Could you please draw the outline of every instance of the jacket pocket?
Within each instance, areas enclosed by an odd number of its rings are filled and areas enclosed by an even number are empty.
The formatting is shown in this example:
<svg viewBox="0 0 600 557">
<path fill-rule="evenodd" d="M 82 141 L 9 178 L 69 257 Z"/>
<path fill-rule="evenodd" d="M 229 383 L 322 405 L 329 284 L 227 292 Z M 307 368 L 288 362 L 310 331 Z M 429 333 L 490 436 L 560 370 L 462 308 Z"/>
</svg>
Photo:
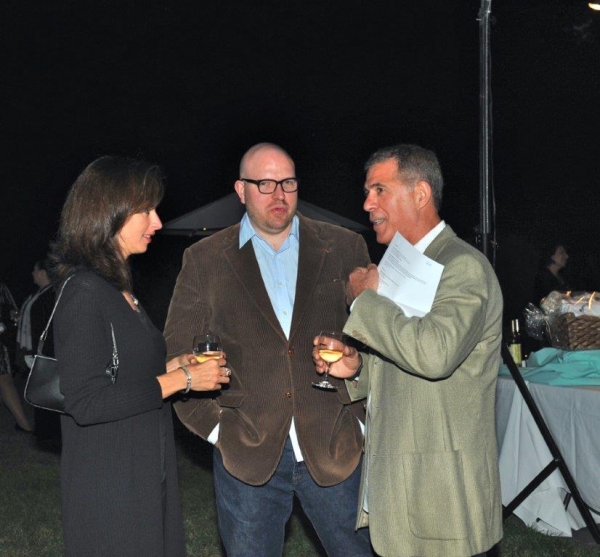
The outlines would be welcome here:
<svg viewBox="0 0 600 557">
<path fill-rule="evenodd" d="M 241 392 L 222 392 L 216 399 L 220 405 L 221 411 L 219 425 L 219 436 L 218 447 L 225 451 L 225 446 L 229 446 L 232 451 L 239 443 L 251 445 L 255 445 L 259 442 L 261 437 L 253 421 L 244 411 L 243 404 L 246 394 Z"/>
<path fill-rule="evenodd" d="M 238 408 L 242 403 L 245 397 L 245 394 L 241 392 L 234 392 L 220 391 L 219 396 L 214 398 L 221 407 L 234 408 Z"/>
<path fill-rule="evenodd" d="M 457 540 L 465 539 L 468 534 L 468 510 L 466 498 L 462 460 L 460 451 L 407 454 L 402 456 L 403 474 L 407 500 L 409 528 L 415 536 L 424 539 Z"/>
</svg>

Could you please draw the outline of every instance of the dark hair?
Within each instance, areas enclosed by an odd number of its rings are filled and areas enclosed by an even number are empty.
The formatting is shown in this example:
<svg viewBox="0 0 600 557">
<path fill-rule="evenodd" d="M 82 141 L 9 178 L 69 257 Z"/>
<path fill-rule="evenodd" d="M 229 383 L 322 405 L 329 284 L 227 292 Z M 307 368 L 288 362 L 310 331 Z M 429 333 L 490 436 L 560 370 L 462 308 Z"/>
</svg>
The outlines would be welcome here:
<svg viewBox="0 0 600 557">
<path fill-rule="evenodd" d="M 50 274 L 50 270 L 51 264 L 48 258 L 46 256 L 45 258 L 41 258 L 35 261 L 34 265 L 34 269 L 36 269 L 40 271 L 45 271 Z"/>
<path fill-rule="evenodd" d="M 413 184 L 419 180 L 423 180 L 430 184 L 435 208 L 439 211 L 441 209 L 443 186 L 443 178 L 438 158 L 434 152 L 416 145 L 408 144 L 401 144 L 380 149 L 371 155 L 365 164 L 365 171 L 368 171 L 373 165 L 384 162 L 390 159 L 394 159 L 397 163 L 399 175 L 405 180 Z"/>
<path fill-rule="evenodd" d="M 568 253 L 568 249 L 566 243 L 558 240 L 551 240 L 546 243 L 542 256 L 542 266 L 547 267 L 554 263 L 553 257 L 559 247 L 563 247 L 564 251 Z"/>
<path fill-rule="evenodd" d="M 51 283 L 55 283 L 56 278 L 54 274 L 55 271 L 53 262 L 49 254 L 46 256 L 36 260 L 34 264 L 34 270 L 41 271 L 45 271 L 50 282 Z"/>
<path fill-rule="evenodd" d="M 128 264 L 121 254 L 117 235 L 131 214 L 155 208 L 160 202 L 164 194 L 163 174 L 159 167 L 139 160 L 113 156 L 104 156 L 89 164 L 72 185 L 62 210 L 58 239 L 53 245 L 51 255 L 57 280 L 62 280 L 74 269 L 83 267 L 92 269 L 120 290 L 131 289 L 131 276 Z"/>
</svg>

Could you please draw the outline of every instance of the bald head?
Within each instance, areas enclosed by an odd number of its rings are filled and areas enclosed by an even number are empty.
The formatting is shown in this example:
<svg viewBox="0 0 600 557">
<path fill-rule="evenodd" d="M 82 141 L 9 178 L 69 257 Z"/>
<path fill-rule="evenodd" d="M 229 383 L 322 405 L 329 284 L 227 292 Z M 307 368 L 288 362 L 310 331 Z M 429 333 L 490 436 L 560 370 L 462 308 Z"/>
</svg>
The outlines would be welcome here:
<svg viewBox="0 0 600 557">
<path fill-rule="evenodd" d="M 291 178 L 295 178 L 295 166 L 292 159 L 285 150 L 278 146 L 270 143 L 260 143 L 250 148 L 244 155 L 240 164 L 240 178 L 235 183 L 235 189 L 241 201 L 246 207 L 247 214 L 253 227 L 275 250 L 279 249 L 289 234 L 292 226 L 293 218 L 296 212 L 298 196 L 297 189 L 291 192 L 283 190 L 283 182 Z M 267 193 L 262 193 L 259 188 L 259 181 L 277 181 L 274 191 Z"/>
<path fill-rule="evenodd" d="M 295 166 L 293 160 L 284 149 L 274 144 L 265 142 L 259 143 L 251 147 L 243 156 L 240 163 L 240 178 L 247 177 L 256 178 L 250 175 L 253 169 L 258 165 L 262 166 L 264 160 L 268 160 L 277 161 L 277 165 L 281 163 L 282 159 L 287 159 L 287 163 L 295 170 Z"/>
</svg>

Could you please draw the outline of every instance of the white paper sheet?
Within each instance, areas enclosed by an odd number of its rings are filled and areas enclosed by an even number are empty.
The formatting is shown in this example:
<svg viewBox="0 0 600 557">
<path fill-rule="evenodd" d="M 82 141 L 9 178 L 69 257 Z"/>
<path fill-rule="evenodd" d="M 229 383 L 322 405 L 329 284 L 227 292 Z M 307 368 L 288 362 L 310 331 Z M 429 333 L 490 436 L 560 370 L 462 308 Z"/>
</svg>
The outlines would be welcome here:
<svg viewBox="0 0 600 557">
<path fill-rule="evenodd" d="M 379 284 L 377 292 L 395 302 L 407 316 L 416 316 L 421 317 L 430 312 L 444 267 L 444 266 L 424 255 L 412 245 L 397 231 L 378 265 L 379 276 Z"/>
</svg>

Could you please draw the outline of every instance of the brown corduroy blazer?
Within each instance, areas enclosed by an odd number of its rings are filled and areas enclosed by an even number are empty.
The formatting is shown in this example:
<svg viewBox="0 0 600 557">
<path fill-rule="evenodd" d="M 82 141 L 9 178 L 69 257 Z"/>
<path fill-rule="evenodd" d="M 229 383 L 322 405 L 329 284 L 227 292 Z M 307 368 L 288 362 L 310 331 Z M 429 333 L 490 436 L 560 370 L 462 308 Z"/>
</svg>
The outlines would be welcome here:
<svg viewBox="0 0 600 557">
<path fill-rule="evenodd" d="M 200 393 L 174 403 L 178 416 L 191 431 L 206 439 L 216 425 L 220 424 L 218 444 L 226 469 L 235 477 L 251 485 L 265 484 L 274 472 L 280 459 L 293 417 L 301 449 L 309 472 L 318 484 L 326 486 L 340 483 L 354 471 L 360 460 L 362 445 L 362 434 L 357 418 L 364 419 L 362 403 L 351 403 L 343 382 L 333 379 L 341 386 L 338 392 L 321 391 L 310 386 L 317 377 L 311 355 L 313 339 L 323 329 L 342 330 L 348 315 L 344 292 L 349 273 L 357 266 L 366 266 L 370 260 L 363 237 L 343 228 L 299 216 L 299 255 L 297 285 L 289 341 L 285 335 L 274 312 L 250 241 L 239 249 L 239 223 L 199 242 L 186 250 L 169 309 L 165 330 L 169 357 L 190 351 L 194 334 L 209 331 L 220 335 L 232 373 L 230 385 L 218 393 Z"/>
</svg>

